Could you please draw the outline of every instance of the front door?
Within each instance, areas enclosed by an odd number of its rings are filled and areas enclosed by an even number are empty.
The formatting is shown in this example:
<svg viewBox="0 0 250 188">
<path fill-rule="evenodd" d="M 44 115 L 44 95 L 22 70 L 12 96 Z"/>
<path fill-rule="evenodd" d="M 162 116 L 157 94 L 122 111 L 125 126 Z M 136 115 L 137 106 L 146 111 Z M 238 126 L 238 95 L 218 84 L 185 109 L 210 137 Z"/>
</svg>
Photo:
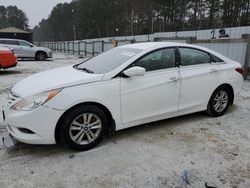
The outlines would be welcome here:
<svg viewBox="0 0 250 188">
<path fill-rule="evenodd" d="M 154 51 L 144 56 L 132 64 L 131 66 L 138 66 L 142 67 L 146 69 L 146 74 L 142 76 L 127 78 L 121 78 L 121 101 L 122 123 L 127 124 L 146 119 L 155 117 L 157 121 L 157 117 L 164 116 L 169 113 L 178 112 L 178 106 L 180 91 L 179 71 L 175 61 L 176 57 L 175 48 L 166 48 L 160 50 Z"/>
<path fill-rule="evenodd" d="M 18 41 L 19 45 L 18 50 L 21 58 L 22 57 L 35 57 L 34 50 L 32 49 L 33 47 L 28 43 L 24 41 Z"/>
</svg>

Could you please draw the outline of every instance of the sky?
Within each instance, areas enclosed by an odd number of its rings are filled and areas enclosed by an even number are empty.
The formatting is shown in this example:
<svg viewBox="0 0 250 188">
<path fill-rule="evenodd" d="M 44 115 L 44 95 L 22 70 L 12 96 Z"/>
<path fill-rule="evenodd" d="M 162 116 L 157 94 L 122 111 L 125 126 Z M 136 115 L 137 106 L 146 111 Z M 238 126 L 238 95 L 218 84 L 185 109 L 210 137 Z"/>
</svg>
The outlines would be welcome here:
<svg viewBox="0 0 250 188">
<path fill-rule="evenodd" d="M 54 6 L 58 4 L 59 3 L 71 2 L 73 0 L 0 0 L 0 5 L 6 6 L 11 5 L 15 5 L 26 13 L 29 20 L 29 25 L 31 29 L 40 22 L 43 18 L 47 18 L 49 15 Z"/>
</svg>

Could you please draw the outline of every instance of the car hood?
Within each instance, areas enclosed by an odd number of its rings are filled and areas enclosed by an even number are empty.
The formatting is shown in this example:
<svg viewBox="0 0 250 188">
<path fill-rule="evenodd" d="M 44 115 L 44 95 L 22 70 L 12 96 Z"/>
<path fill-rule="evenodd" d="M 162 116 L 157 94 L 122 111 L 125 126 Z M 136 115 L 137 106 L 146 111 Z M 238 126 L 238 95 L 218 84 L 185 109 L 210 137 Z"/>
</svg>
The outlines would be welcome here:
<svg viewBox="0 0 250 188">
<path fill-rule="evenodd" d="M 75 85 L 88 83 L 92 82 L 96 82 L 102 80 L 103 76 L 102 74 L 90 74 L 83 71 L 76 70 L 73 66 L 65 66 L 67 67 L 63 67 L 50 70 L 35 74 L 26 78 L 18 83 L 12 87 L 11 92 L 16 96 L 23 98 L 30 96 L 47 91 L 71 86 Z"/>
<path fill-rule="evenodd" d="M 36 50 L 47 51 L 51 51 L 49 48 L 39 47 L 36 46 L 36 48 L 35 46 Z"/>
</svg>

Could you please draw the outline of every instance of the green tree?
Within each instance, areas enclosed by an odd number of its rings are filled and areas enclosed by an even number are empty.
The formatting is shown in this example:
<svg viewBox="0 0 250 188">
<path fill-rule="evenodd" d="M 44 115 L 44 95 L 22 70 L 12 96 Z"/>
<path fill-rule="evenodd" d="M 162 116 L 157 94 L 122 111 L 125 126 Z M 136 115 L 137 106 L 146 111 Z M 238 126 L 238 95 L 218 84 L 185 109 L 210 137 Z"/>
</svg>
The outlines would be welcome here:
<svg viewBox="0 0 250 188">
<path fill-rule="evenodd" d="M 28 23 L 28 19 L 26 15 L 23 11 L 19 9 L 15 6 L 7 6 L 9 7 L 0 6 L 0 28 L 11 27 L 15 27 L 21 29 L 28 30 L 29 28 Z"/>
<path fill-rule="evenodd" d="M 147 34 L 154 32 L 175 31 L 206 29 L 218 27 L 226 27 L 246 25 L 250 25 L 249 11 L 250 7 L 250 0 L 169 0 L 96 0 L 76 0 L 69 3 L 59 4 L 53 9 L 48 19 L 42 20 L 34 30 L 34 36 L 35 40 L 40 41 L 67 40 L 82 39 L 103 37 L 120 36 Z"/>
</svg>

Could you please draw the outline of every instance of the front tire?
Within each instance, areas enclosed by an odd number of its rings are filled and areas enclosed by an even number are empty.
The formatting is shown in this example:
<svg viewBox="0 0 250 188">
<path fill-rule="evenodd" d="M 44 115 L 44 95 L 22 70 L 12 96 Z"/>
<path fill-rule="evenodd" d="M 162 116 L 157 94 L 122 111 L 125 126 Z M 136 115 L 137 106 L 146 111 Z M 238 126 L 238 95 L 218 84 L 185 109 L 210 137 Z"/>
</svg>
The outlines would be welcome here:
<svg viewBox="0 0 250 188">
<path fill-rule="evenodd" d="M 207 112 L 210 116 L 217 117 L 224 115 L 228 109 L 232 96 L 232 94 L 228 88 L 224 86 L 220 86 L 222 87 L 217 88 L 212 95 L 209 101 L 207 108 Z"/>
<path fill-rule="evenodd" d="M 46 60 L 47 55 L 46 54 L 45 52 L 37 52 L 36 55 L 35 59 L 39 61 L 43 61 Z"/>
<path fill-rule="evenodd" d="M 61 141 L 64 145 L 76 150 L 82 151 L 90 149 L 94 147 L 99 144 L 102 140 L 105 130 L 107 130 L 108 123 L 108 119 L 106 115 L 103 110 L 95 106 L 89 105 L 80 105 L 75 108 L 65 115 L 64 117 L 62 126 L 60 130 L 60 135 Z"/>
</svg>

